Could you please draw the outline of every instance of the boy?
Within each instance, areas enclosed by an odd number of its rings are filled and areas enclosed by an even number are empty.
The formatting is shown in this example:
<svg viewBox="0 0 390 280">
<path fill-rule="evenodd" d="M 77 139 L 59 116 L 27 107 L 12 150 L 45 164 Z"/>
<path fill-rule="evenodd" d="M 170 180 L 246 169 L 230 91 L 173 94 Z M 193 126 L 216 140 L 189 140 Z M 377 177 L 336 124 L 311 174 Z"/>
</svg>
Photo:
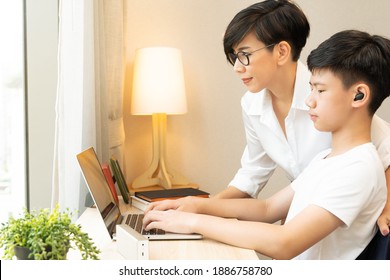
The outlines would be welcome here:
<svg viewBox="0 0 390 280">
<path fill-rule="evenodd" d="M 363 32 L 350 30 L 337 33 L 323 43 L 308 56 L 308 65 L 312 75 L 310 82 L 312 92 L 306 101 L 311 119 L 318 131 L 328 131 L 332 133 L 331 149 L 319 153 L 293 183 L 266 200 L 248 199 L 202 199 L 190 197 L 178 200 L 164 201 L 150 205 L 144 220 L 145 229 L 158 228 L 170 231 L 187 233 L 194 232 L 201 233 L 206 237 L 237 246 L 252 249 L 276 259 L 356 259 L 373 237 L 376 231 L 376 222 L 386 202 L 386 183 L 382 164 L 375 147 L 371 142 L 371 123 L 374 113 L 389 94 L 390 84 L 390 41 L 380 36 L 372 36 Z M 283 219 L 287 219 L 283 225 L 273 223 Z M 189 212 L 178 211 L 184 209 Z"/>
</svg>

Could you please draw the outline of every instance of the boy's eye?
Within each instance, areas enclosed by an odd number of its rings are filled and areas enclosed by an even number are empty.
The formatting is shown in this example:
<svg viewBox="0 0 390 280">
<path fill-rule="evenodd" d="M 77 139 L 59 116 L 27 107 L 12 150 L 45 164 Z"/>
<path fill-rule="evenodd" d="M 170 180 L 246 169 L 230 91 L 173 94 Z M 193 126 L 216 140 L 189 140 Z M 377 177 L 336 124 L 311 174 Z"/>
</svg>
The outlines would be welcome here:
<svg viewBox="0 0 390 280">
<path fill-rule="evenodd" d="M 320 89 L 313 87 L 311 87 L 311 94 L 315 94 L 316 93 L 320 94 L 326 91 L 324 90 L 326 89 Z"/>
</svg>

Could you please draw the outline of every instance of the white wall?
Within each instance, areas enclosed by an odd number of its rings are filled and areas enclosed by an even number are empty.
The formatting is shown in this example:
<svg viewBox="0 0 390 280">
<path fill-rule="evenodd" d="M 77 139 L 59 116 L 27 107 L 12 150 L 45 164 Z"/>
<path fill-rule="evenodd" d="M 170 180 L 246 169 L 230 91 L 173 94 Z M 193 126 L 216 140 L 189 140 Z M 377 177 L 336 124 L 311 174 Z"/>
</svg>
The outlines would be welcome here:
<svg viewBox="0 0 390 280">
<path fill-rule="evenodd" d="M 135 50 L 142 47 L 163 45 L 181 48 L 183 56 L 189 108 L 187 115 L 168 116 L 168 161 L 172 167 L 180 171 L 194 182 L 200 184 L 201 188 L 216 193 L 223 189 L 229 182 L 239 166 L 241 154 L 245 144 L 241 117 L 240 98 L 246 90 L 225 60 L 222 45 L 222 35 L 231 18 L 240 10 L 258 1 L 250 0 L 237 1 L 233 0 L 166 0 L 162 1 L 126 0 L 127 10 L 126 29 L 127 41 L 127 72 L 125 104 L 126 152 L 126 178 L 129 183 L 146 169 L 151 159 L 151 117 L 130 115 L 130 94 L 132 69 Z M 341 1 L 337 0 L 320 1 L 306 0 L 297 0 L 299 4 L 307 15 L 311 23 L 312 31 L 307 46 L 303 51 L 302 60 L 305 61 L 309 51 L 332 34 L 343 29 L 356 28 L 390 37 L 389 24 L 390 2 L 385 0 L 372 1 L 360 0 Z M 263 195 L 267 195 L 287 183 L 282 171 L 277 170 L 270 183 L 274 188 L 267 188 Z M 389 100 L 379 112 L 390 122 Z"/>
</svg>

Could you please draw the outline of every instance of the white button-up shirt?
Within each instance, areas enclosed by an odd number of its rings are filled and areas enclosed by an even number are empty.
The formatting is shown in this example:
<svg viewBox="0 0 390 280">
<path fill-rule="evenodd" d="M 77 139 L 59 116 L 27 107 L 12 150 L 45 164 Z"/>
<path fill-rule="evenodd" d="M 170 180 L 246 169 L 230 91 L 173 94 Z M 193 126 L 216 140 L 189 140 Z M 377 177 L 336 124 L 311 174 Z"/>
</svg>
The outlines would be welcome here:
<svg viewBox="0 0 390 280">
<path fill-rule="evenodd" d="M 286 137 L 284 134 L 274 113 L 270 93 L 266 90 L 256 93 L 247 92 L 241 99 L 241 104 L 247 144 L 241 159 L 241 167 L 229 184 L 256 198 L 260 191 L 266 184 L 276 168 L 278 166 L 284 170 L 289 180 L 293 181 L 318 153 L 330 147 L 331 141 L 331 133 L 316 130 L 308 114 L 309 109 L 305 101 L 310 92 L 309 84 L 311 73 L 303 63 L 298 62 L 292 105 L 285 121 Z M 372 128 L 377 130 L 372 136 L 380 140 L 373 139 L 374 144 L 384 146 L 379 149 L 382 160 L 385 166 L 389 166 L 390 160 L 390 126 L 378 117 L 374 117 L 375 124 Z"/>
</svg>

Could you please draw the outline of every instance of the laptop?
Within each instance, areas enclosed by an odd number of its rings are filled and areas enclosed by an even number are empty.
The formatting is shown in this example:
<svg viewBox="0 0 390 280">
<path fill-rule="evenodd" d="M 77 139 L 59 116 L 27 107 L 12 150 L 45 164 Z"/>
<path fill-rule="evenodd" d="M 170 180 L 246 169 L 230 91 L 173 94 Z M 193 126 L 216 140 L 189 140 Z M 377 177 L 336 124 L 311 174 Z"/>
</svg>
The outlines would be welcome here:
<svg viewBox="0 0 390 280">
<path fill-rule="evenodd" d="M 138 239 L 140 235 L 144 236 L 147 240 L 168 240 L 191 239 L 201 239 L 203 235 L 197 234 L 182 234 L 166 232 L 159 230 L 152 230 L 147 232 L 142 229 L 142 223 L 143 213 L 126 213 L 128 212 L 122 213 L 119 207 L 116 203 L 112 195 L 107 181 L 105 177 L 99 160 L 93 146 L 77 154 L 77 159 L 87 186 L 108 232 L 112 240 L 116 240 L 116 234 L 117 228 L 133 236 Z"/>
</svg>

